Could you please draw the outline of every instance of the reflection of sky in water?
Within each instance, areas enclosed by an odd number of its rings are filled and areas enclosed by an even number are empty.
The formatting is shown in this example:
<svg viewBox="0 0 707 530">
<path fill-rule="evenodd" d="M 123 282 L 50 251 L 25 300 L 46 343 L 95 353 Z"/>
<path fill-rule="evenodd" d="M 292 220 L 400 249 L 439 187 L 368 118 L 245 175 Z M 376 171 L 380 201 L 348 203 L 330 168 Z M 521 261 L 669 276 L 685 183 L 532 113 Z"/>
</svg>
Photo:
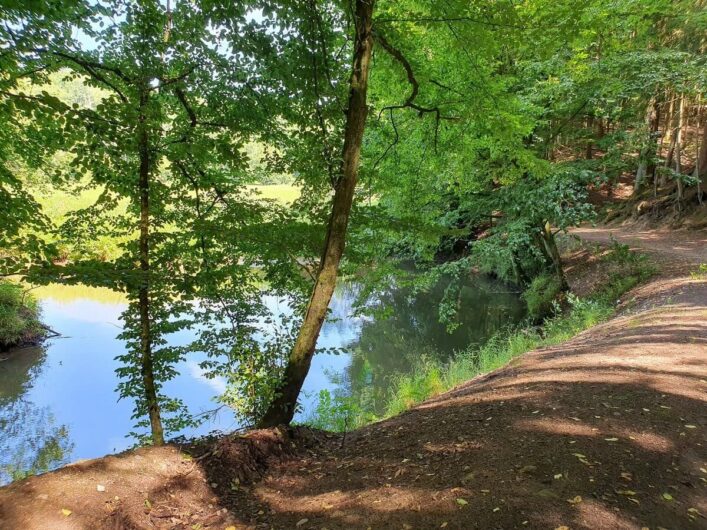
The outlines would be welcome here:
<svg viewBox="0 0 707 530">
<path fill-rule="evenodd" d="M 134 442 L 125 436 L 133 427 L 132 402 L 118 399 L 116 388 L 118 381 L 115 370 L 118 365 L 114 358 L 123 352 L 123 343 L 115 338 L 121 331 L 120 315 L 126 307 L 123 303 L 109 303 L 83 298 L 67 301 L 44 298 L 42 304 L 44 322 L 63 336 L 46 341 L 45 347 L 46 357 L 27 383 L 0 390 L 0 397 L 22 403 L 25 408 L 29 407 L 37 414 L 21 414 L 27 423 L 23 433 L 26 437 L 32 422 L 45 422 L 49 414 L 55 426 L 66 426 L 73 449 L 63 461 L 95 457 L 129 448 Z M 225 390 L 226 384 L 223 378 L 207 378 L 199 365 L 205 356 L 193 353 L 177 367 L 179 375 L 165 385 L 164 391 L 167 395 L 183 399 L 192 414 L 216 408 L 213 398 Z M 303 403 L 307 409 L 321 389 L 333 387 L 324 371 L 343 371 L 347 364 L 347 355 L 320 354 L 316 357 L 304 387 Z M 355 319 L 347 319 L 343 326 L 341 321 L 325 325 L 319 344 L 323 347 L 340 347 L 355 339 L 358 327 Z M 5 385 L 7 379 L 27 377 L 29 359 L 18 359 L 31 350 L 18 350 L 0 364 L 1 383 Z M 226 409 L 221 409 L 217 415 L 198 429 L 182 433 L 189 435 L 206 433 L 213 430 L 231 430 L 237 427 L 233 415 Z M 3 429 L 0 420 L 0 449 L 23 443 L 17 438 L 17 429 Z M 338 299 L 332 304 L 337 317 L 344 317 L 349 304 Z M 287 310 L 287 305 L 270 298 L 267 305 L 276 314 Z M 170 342 L 177 344 L 186 343 L 190 337 L 188 330 L 173 335 Z M 10 456 L 0 454 L 0 465 L 7 464 Z"/>
</svg>

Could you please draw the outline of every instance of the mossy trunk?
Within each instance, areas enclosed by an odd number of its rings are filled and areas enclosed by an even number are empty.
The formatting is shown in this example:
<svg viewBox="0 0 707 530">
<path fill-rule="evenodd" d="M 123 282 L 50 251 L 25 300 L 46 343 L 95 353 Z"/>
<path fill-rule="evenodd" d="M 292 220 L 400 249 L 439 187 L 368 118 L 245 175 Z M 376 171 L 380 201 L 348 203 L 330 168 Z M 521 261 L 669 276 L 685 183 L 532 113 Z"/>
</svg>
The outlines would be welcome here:
<svg viewBox="0 0 707 530">
<path fill-rule="evenodd" d="M 343 146 L 340 176 L 336 184 L 324 248 L 317 276 L 301 327 L 287 363 L 283 379 L 277 390 L 276 396 L 259 423 L 260 428 L 290 423 L 294 415 L 298 396 L 310 367 L 321 328 L 325 320 L 329 304 L 336 285 L 339 266 L 345 245 L 347 228 L 357 181 L 361 148 L 367 113 L 367 88 L 373 42 L 371 30 L 374 0 L 357 0 L 355 6 L 355 41 Z"/>
</svg>

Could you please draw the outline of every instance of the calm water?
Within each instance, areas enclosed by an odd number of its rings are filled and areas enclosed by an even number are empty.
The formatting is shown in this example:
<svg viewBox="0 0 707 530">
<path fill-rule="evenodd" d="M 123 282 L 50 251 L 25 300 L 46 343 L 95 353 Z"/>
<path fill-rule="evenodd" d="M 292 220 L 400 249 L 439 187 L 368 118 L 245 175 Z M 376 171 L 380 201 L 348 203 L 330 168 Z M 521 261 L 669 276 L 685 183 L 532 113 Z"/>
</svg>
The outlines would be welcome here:
<svg viewBox="0 0 707 530">
<path fill-rule="evenodd" d="M 28 472 L 44 472 L 74 460 L 101 456 L 129 448 L 134 443 L 127 435 L 132 429 L 132 402 L 117 399 L 116 356 L 123 351 L 123 343 L 115 338 L 121 327 L 119 316 L 126 307 L 119 295 L 106 291 L 64 286 L 40 291 L 44 322 L 63 336 L 49 340 L 41 347 L 27 348 L 0 355 L 0 483 L 6 483 Z M 318 346 L 346 348 L 346 354 L 317 354 L 303 388 L 301 420 L 310 414 L 322 389 L 355 393 L 365 390 L 378 406 L 382 406 L 393 377 L 409 372 L 422 355 L 446 357 L 474 342 L 481 343 L 497 329 L 524 316 L 524 305 L 504 286 L 479 277 L 463 287 L 457 300 L 461 324 L 451 335 L 438 320 L 437 307 L 445 286 L 439 285 L 427 293 L 413 296 L 406 290 L 393 288 L 379 295 L 374 303 L 385 310 L 385 315 L 378 318 L 352 316 L 353 286 L 340 288 L 332 302 L 333 321 L 324 326 Z M 180 375 L 165 386 L 166 394 L 182 398 L 192 413 L 214 409 L 213 399 L 226 388 L 223 380 L 206 378 L 199 367 L 202 356 L 193 354 L 177 367 Z M 213 430 L 229 431 L 237 427 L 233 415 L 223 408 L 219 414 L 195 431 L 186 431 L 185 435 L 203 434 Z M 187 341 L 189 337 L 185 332 L 172 338 L 176 342 Z M 268 300 L 268 305 L 277 306 L 276 300 Z"/>
</svg>

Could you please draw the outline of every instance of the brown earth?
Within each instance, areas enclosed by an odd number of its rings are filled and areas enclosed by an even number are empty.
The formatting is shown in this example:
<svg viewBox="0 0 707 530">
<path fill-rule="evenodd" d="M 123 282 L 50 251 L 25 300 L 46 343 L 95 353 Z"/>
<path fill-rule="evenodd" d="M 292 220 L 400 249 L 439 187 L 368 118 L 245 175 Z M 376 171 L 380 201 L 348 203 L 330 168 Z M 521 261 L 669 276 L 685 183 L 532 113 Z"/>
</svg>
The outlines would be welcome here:
<svg viewBox="0 0 707 530">
<path fill-rule="evenodd" d="M 252 432 L 248 435 L 226 437 L 193 447 L 147 448 L 81 463 L 0 488 L 0 529 L 222 529 L 229 528 L 322 529 L 326 528 L 457 529 L 563 528 L 578 529 L 707 529 L 707 280 L 687 273 L 705 260 L 703 235 L 641 237 L 626 230 L 617 236 L 637 246 L 649 246 L 666 266 L 664 275 L 624 296 L 618 316 L 560 345 L 530 352 L 500 370 L 475 379 L 394 418 L 342 436 L 301 429 Z M 579 248 L 568 264 L 569 279 L 577 285 L 601 268 L 601 263 Z M 608 230 L 580 233 L 588 239 L 608 242 Z"/>
</svg>

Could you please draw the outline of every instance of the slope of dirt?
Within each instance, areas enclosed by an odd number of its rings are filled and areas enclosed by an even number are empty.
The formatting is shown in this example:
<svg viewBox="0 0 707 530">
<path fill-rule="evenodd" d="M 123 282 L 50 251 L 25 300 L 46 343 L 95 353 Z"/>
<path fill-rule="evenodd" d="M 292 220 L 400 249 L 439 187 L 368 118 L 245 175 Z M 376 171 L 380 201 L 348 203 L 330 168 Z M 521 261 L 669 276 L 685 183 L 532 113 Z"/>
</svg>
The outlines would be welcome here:
<svg viewBox="0 0 707 530">
<path fill-rule="evenodd" d="M 530 352 L 503 369 L 468 382 L 397 417 L 342 436 L 312 433 L 308 430 L 256 431 L 244 437 L 233 436 L 189 448 L 149 448 L 77 464 L 0 489 L 0 529 L 155 529 L 335 529 L 350 528 L 433 529 L 499 529 L 522 528 L 555 529 L 689 529 L 707 526 L 707 281 L 684 274 L 678 277 L 661 277 L 626 295 L 619 316 L 560 345 Z M 684 272 L 702 260 L 698 244 L 683 260 L 676 263 L 670 273 Z M 575 264 L 575 276 L 583 276 L 580 262 Z M 660 256 L 670 262 L 673 248 Z"/>
<path fill-rule="evenodd" d="M 707 230 L 696 231 L 688 230 L 677 231 L 666 229 L 641 229 L 628 226 L 618 227 L 584 227 L 572 229 L 571 233 L 580 237 L 582 240 L 604 244 L 610 243 L 612 237 L 621 243 L 629 245 L 633 249 L 640 250 L 649 254 L 664 262 L 707 263 Z"/>
</svg>

